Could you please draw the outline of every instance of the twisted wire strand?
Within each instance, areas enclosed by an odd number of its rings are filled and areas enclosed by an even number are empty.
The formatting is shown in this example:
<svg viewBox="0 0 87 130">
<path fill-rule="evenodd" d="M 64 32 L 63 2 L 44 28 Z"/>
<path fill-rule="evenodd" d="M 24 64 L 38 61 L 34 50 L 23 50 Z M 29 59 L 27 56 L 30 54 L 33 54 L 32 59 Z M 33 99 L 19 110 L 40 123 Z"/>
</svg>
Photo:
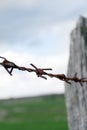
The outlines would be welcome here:
<svg viewBox="0 0 87 130">
<path fill-rule="evenodd" d="M 84 78 L 85 77 L 80 78 L 77 76 L 77 72 L 73 75 L 75 76 L 69 77 L 68 77 L 64 74 L 57 74 L 49 73 L 45 72 L 50 70 L 51 72 L 52 68 L 39 68 L 37 67 L 33 64 L 31 63 L 30 65 L 34 68 L 32 69 L 33 68 L 28 68 L 23 66 L 19 66 L 15 64 L 15 63 L 8 60 L 4 57 L 0 56 L 0 58 L 4 59 L 3 60 L 0 64 L 1 65 L 3 66 L 8 73 L 12 76 L 13 69 L 17 69 L 23 71 L 31 72 L 35 72 L 37 76 L 38 77 L 42 78 L 46 80 L 47 80 L 47 79 L 46 75 L 50 77 L 51 78 L 56 78 L 69 84 L 71 84 L 71 81 L 73 81 L 77 83 L 80 83 L 81 86 L 83 86 L 83 83 L 86 82 L 87 82 L 87 78 L 86 77 Z"/>
</svg>

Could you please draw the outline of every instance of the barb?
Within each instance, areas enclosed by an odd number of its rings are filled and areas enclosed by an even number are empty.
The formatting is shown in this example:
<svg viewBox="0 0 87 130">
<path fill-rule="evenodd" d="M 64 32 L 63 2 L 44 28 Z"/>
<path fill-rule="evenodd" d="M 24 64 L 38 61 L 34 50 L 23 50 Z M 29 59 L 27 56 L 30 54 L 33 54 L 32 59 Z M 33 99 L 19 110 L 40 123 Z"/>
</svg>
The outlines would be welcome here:
<svg viewBox="0 0 87 130">
<path fill-rule="evenodd" d="M 76 82 L 76 83 L 79 82 L 81 86 L 83 86 L 82 82 L 84 81 L 81 80 L 85 78 L 78 78 L 77 75 L 77 71 L 71 79 L 71 77 L 67 77 L 67 80 L 70 80 Z"/>
<path fill-rule="evenodd" d="M 25 67 L 21 67 L 10 61 L 5 58 L 0 56 L 0 58 L 4 59 L 3 62 L 0 63 L 0 65 L 2 65 L 8 73 L 12 76 L 12 72 L 14 68 L 17 69 L 21 70 L 25 70 Z M 10 70 L 9 71 L 9 69 L 10 69 Z"/>
<path fill-rule="evenodd" d="M 39 77 L 43 78 L 47 80 L 48 79 L 44 76 L 42 75 L 48 75 L 48 73 L 43 70 L 53 70 L 50 68 L 38 68 L 33 64 L 31 63 L 30 65 L 34 68 L 35 68 L 34 72 L 36 73 L 37 77 Z"/>
<path fill-rule="evenodd" d="M 0 56 L 0 58 L 1 58 L 5 60 L 8 60 L 4 57 Z"/>
</svg>

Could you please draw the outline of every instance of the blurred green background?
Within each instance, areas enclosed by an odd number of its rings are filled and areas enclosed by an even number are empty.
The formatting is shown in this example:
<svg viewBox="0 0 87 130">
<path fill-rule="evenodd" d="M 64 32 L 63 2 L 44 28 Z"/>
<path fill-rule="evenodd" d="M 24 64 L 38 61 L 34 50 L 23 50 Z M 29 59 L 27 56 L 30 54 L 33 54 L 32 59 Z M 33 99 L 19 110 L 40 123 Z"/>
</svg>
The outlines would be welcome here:
<svg viewBox="0 0 87 130">
<path fill-rule="evenodd" d="M 15 99 L 5 100 L 1 100 L 0 103 L 0 129 L 3 130 L 30 130 L 28 129 L 33 130 L 68 130 L 67 121 L 66 109 L 65 104 L 65 100 L 64 95 L 48 95 L 50 96 L 45 96 L 30 98 Z"/>
</svg>

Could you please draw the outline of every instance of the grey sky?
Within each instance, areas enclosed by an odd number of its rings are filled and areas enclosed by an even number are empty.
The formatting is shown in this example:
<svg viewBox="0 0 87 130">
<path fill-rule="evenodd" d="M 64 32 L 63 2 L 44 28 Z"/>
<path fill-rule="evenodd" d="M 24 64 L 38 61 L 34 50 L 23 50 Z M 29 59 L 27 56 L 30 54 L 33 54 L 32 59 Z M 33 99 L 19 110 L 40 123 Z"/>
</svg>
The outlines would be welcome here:
<svg viewBox="0 0 87 130">
<path fill-rule="evenodd" d="M 0 2 L 0 6 L 2 7 L 0 13 L 0 40 L 2 41 L 15 42 L 19 40 L 22 41 L 29 37 L 29 39 L 30 39 L 36 35 L 38 31 L 44 28 L 46 29 L 47 26 L 58 23 L 58 22 L 65 21 L 71 19 L 72 19 L 77 16 L 84 12 L 85 12 L 87 6 L 86 1 L 78 0 L 77 1 L 61 0 L 60 2 L 56 0 L 45 0 L 44 2 L 39 0 L 33 0 L 32 2 L 27 0 L 23 1 L 23 0 L 20 2 L 20 0 L 19 1 L 14 0 L 10 1 L 12 0 L 5 1 L 5 0 Z"/>
</svg>

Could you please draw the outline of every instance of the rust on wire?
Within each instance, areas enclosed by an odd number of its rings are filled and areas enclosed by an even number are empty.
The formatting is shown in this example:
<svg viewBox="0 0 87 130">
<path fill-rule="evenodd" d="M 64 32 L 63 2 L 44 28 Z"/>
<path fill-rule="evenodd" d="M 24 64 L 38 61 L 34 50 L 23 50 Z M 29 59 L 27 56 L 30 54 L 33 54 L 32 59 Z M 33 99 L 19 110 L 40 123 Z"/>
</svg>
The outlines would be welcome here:
<svg viewBox="0 0 87 130">
<path fill-rule="evenodd" d="M 43 70 L 53 70 L 50 68 L 37 68 L 34 64 L 30 64 L 34 69 L 34 71 L 38 77 L 39 77 L 43 78 L 47 80 L 48 79 L 44 76 L 42 75 L 48 75 L 48 73 Z"/>
<path fill-rule="evenodd" d="M 0 63 L 0 65 L 2 65 L 11 76 L 12 74 L 13 69 L 25 70 L 25 67 L 21 67 L 10 61 L 9 61 L 5 58 L 1 56 L 0 57 L 1 58 L 3 59 L 3 62 Z"/>
<path fill-rule="evenodd" d="M 32 63 L 30 64 L 34 69 L 21 66 L 19 66 L 12 62 L 8 60 L 4 57 L 0 56 L 0 58 L 4 59 L 3 60 L 0 64 L 1 65 L 3 66 L 8 73 L 12 76 L 12 73 L 13 69 L 17 69 L 23 71 L 31 72 L 35 72 L 38 78 L 39 77 L 40 77 L 46 80 L 47 80 L 47 77 L 45 76 L 49 76 L 51 78 L 56 78 L 60 80 L 64 81 L 69 84 L 71 84 L 71 81 L 73 81 L 77 83 L 80 83 L 81 86 L 83 86 L 83 83 L 86 82 L 87 82 L 87 78 L 80 78 L 77 76 L 77 72 L 73 75 L 75 76 L 69 77 L 68 77 L 64 74 L 55 74 L 45 72 L 48 70 L 52 70 L 52 68 L 39 68 L 37 67 L 33 64 Z"/>
</svg>

